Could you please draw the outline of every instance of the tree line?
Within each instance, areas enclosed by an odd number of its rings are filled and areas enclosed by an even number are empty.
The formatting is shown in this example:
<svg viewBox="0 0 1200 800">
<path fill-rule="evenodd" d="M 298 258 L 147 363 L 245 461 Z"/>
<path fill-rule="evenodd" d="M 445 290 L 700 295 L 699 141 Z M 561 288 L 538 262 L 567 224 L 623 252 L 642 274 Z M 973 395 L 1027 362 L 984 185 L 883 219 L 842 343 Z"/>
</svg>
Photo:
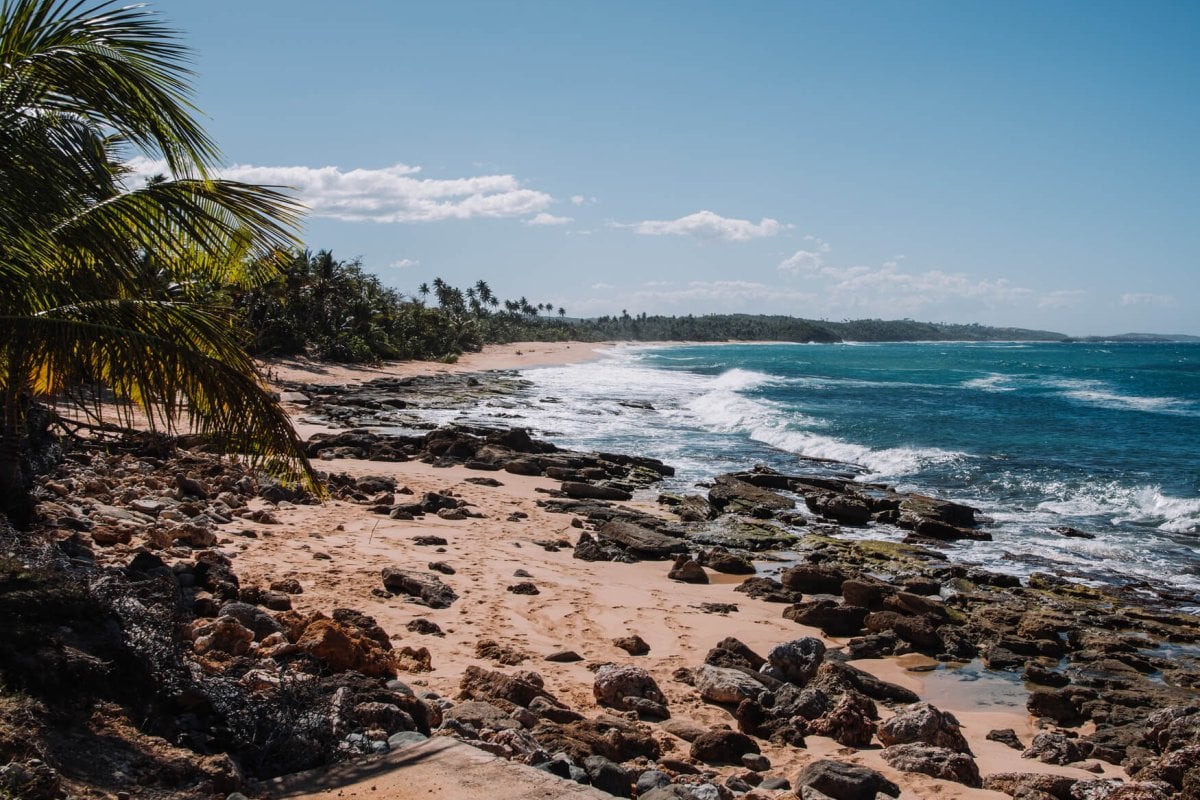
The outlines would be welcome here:
<svg viewBox="0 0 1200 800">
<path fill-rule="evenodd" d="M 567 317 L 565 308 L 549 303 L 531 303 L 525 298 L 500 300 L 482 278 L 463 290 L 437 278 L 407 294 L 385 286 L 357 260 L 337 260 L 330 251 L 293 253 L 278 276 L 263 285 L 234 294 L 233 307 L 247 333 L 247 347 L 252 354 L 269 357 L 307 354 L 329 361 L 364 362 L 394 359 L 447 360 L 490 344 L 524 341 L 780 341 L 809 343 L 907 341 L 1061 340 L 1066 337 L 1055 332 L 989 326 L 874 319 L 831 321 L 776 315 L 725 314 L 670 316 L 627 313 L 583 319 Z"/>
</svg>

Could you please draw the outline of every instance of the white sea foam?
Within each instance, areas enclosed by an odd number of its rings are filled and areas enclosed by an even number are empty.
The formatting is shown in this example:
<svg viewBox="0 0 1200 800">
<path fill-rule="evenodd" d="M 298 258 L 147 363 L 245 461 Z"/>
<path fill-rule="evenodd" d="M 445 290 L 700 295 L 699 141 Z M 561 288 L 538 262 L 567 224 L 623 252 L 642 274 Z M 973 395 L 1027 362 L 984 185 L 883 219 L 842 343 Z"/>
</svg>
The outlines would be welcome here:
<svg viewBox="0 0 1200 800">
<path fill-rule="evenodd" d="M 1126 523 L 1156 527 L 1160 530 L 1178 533 L 1200 532 L 1200 499 L 1173 497 L 1163 494 L 1159 486 L 1122 486 L 1114 482 L 1092 484 L 1038 504 L 1037 510 L 1065 517 L 1106 517 L 1115 525 Z"/>
<path fill-rule="evenodd" d="M 713 389 L 733 392 L 751 390 L 775 382 L 777 378 L 767 374 L 750 370 L 735 368 L 722 373 L 713 380 L 712 385 Z"/>
<path fill-rule="evenodd" d="M 1182 398 L 1146 396 L 1121 394 L 1110 385 L 1101 381 L 1060 379 L 1046 382 L 1050 387 L 1060 390 L 1061 395 L 1081 403 L 1091 406 L 1110 409 L 1165 413 L 1186 414 L 1190 415 L 1196 413 L 1196 403 Z"/>
<path fill-rule="evenodd" d="M 1016 390 L 1017 386 L 1005 385 L 1009 382 L 1013 380 L 1013 376 L 1003 375 L 994 373 L 984 377 L 964 381 L 962 385 L 965 388 L 974 389 L 991 392 L 1007 392 Z"/>
</svg>

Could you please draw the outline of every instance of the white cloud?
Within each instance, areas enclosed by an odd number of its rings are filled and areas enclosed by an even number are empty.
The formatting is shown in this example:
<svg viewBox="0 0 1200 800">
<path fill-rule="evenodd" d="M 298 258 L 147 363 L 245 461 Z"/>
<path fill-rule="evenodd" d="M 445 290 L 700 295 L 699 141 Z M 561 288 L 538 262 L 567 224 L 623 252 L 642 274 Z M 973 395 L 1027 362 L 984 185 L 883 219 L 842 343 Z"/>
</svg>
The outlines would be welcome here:
<svg viewBox="0 0 1200 800">
<path fill-rule="evenodd" d="M 564 225 L 573 221 L 573 217 L 563 216 L 556 216 L 543 211 L 534 217 L 525 221 L 525 225 L 536 226 L 547 226 Z"/>
<path fill-rule="evenodd" d="M 791 226 L 782 224 L 775 219 L 764 218 L 758 223 L 740 219 L 726 218 L 706 209 L 674 220 L 648 220 L 631 224 L 620 224 L 612 223 L 613 227 L 621 227 L 632 228 L 636 233 L 644 235 L 667 235 L 690 236 L 705 239 L 718 239 L 726 241 L 746 241 L 775 235 Z"/>
<path fill-rule="evenodd" d="M 313 216 L 356 222 L 406 223 L 478 218 L 505 218 L 522 217 L 544 211 L 554 200 L 548 193 L 525 188 L 514 175 L 487 175 L 449 179 L 416 178 L 421 167 L 397 164 L 386 168 L 343 170 L 337 167 L 277 166 L 236 165 L 219 170 L 218 177 L 251 183 L 292 188 Z M 165 162 L 138 157 L 127 164 L 134 171 L 128 180 L 129 185 L 137 185 L 143 177 L 167 172 Z"/>
<path fill-rule="evenodd" d="M 616 287 L 611 284 L 602 282 L 598 282 L 591 285 L 589 288 L 593 290 L 610 290 Z"/>
<path fill-rule="evenodd" d="M 390 262 L 389 267 L 396 269 L 403 269 L 419 265 L 419 260 L 404 258 Z"/>
<path fill-rule="evenodd" d="M 1039 308 L 1047 308 L 1056 309 L 1073 307 L 1084 301 L 1089 293 L 1085 290 L 1059 290 L 1050 292 L 1038 299 L 1037 304 Z"/>
<path fill-rule="evenodd" d="M 826 304 L 839 312 L 872 314 L 886 317 L 907 316 L 932 308 L 946 309 L 965 304 L 971 309 L 1024 305 L 1035 299 L 1035 293 L 1030 289 L 1015 285 L 1005 278 L 991 279 L 938 270 L 918 271 L 901 269 L 902 256 L 896 256 L 878 267 L 858 266 L 843 267 L 829 264 L 826 257 L 833 250 L 826 241 L 807 235 L 804 240 L 813 243 L 778 264 L 779 271 L 808 279 L 814 288 L 819 288 Z M 1049 308 L 1065 307 L 1076 303 L 1085 292 L 1077 290 L 1058 290 L 1036 299 L 1037 306 Z"/>
<path fill-rule="evenodd" d="M 1178 300 L 1174 297 L 1169 295 L 1149 293 L 1124 293 L 1120 299 L 1120 305 L 1125 307 L 1134 306 L 1145 306 L 1163 308 L 1173 308 L 1178 307 Z"/>
</svg>

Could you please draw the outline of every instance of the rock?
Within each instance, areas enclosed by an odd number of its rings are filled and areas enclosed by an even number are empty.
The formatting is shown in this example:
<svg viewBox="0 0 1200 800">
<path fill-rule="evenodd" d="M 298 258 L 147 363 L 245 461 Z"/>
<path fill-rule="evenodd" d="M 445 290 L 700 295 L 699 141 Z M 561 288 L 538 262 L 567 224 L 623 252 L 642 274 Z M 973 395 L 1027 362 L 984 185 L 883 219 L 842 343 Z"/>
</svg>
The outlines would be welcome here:
<svg viewBox="0 0 1200 800">
<path fill-rule="evenodd" d="M 504 665 L 511 666 L 519 665 L 529 658 L 527 654 L 509 645 L 503 645 L 493 639 L 485 638 L 477 641 L 474 655 L 478 658 L 492 660 Z"/>
<path fill-rule="evenodd" d="M 980 787 L 982 783 L 978 768 L 973 758 L 965 753 L 920 743 L 891 745 L 882 751 L 881 756 L 888 765 L 898 770 L 929 775 L 936 778 L 958 782 L 970 787 Z"/>
<path fill-rule="evenodd" d="M 684 540 L 635 524 L 618 520 L 611 520 L 603 525 L 597 532 L 598 539 L 601 544 L 613 544 L 629 552 L 639 558 L 654 560 L 666 559 L 688 551 L 688 544 Z"/>
<path fill-rule="evenodd" d="M 255 634 L 232 616 L 223 616 L 213 620 L 197 620 L 192 630 L 194 651 L 201 655 L 220 653 L 236 656 L 248 653 Z"/>
<path fill-rule="evenodd" d="M 708 729 L 692 721 L 675 718 L 661 722 L 658 727 L 662 730 L 672 735 L 689 742 L 693 742 L 697 738 L 708 730 Z"/>
<path fill-rule="evenodd" d="M 742 668 L 757 672 L 767 661 L 739 640 L 733 637 L 726 637 L 706 654 L 705 663 L 716 667 L 735 668 Z"/>
<path fill-rule="evenodd" d="M 941 711 L 929 703 L 922 702 L 910 705 L 901 709 L 893 716 L 879 725 L 877 732 L 880 742 L 886 747 L 900 744 L 921 743 L 964 753 L 971 752 L 957 719 L 950 713 Z"/>
<path fill-rule="evenodd" d="M 675 561 L 668 574 L 668 578 L 686 583 L 699 584 L 708 584 L 709 580 L 704 568 L 698 563 L 685 555 L 680 555 Z"/>
<path fill-rule="evenodd" d="M 846 663 L 827 661 L 822 664 L 812 685 L 825 689 L 827 693 L 832 694 L 849 689 L 859 692 L 869 698 L 883 702 L 914 703 L 919 701 L 919 697 L 909 689 L 882 680 L 864 671 Z"/>
<path fill-rule="evenodd" d="M 811 788 L 835 800 L 864 800 L 875 797 L 880 793 L 895 797 L 900 797 L 900 788 L 877 771 L 861 766 L 855 766 L 827 759 L 821 759 L 806 766 L 792 781 L 798 797 L 804 797 L 804 789 Z"/>
<path fill-rule="evenodd" d="M 648 654 L 650 650 L 649 644 L 637 634 L 617 638 L 612 641 L 614 646 L 625 651 L 632 656 L 639 656 Z"/>
<path fill-rule="evenodd" d="M 784 610 L 783 616 L 799 624 L 818 628 L 828 636 L 851 636 L 861 632 L 865 619 L 870 612 L 866 608 L 841 604 L 829 599 L 819 599 L 796 604 Z"/>
<path fill-rule="evenodd" d="M 454 567 L 443 561 L 436 561 L 427 563 L 427 568 L 432 571 L 447 575 L 454 575 L 457 571 Z"/>
<path fill-rule="evenodd" d="M 843 524 L 852 525 L 863 525 L 870 521 L 872 512 L 870 508 L 862 498 L 851 494 L 823 493 L 812 492 L 805 495 L 806 505 L 815 513 Z"/>
<path fill-rule="evenodd" d="M 1006 772 L 987 775 L 983 779 L 983 788 L 1004 793 L 1014 797 L 1030 792 L 1038 792 L 1051 797 L 1063 800 L 1070 800 L 1072 787 L 1077 783 L 1078 779 L 1070 776 L 1047 773 L 1034 773 Z"/>
<path fill-rule="evenodd" d="M 847 747 L 864 747 L 868 745 L 875 734 L 876 726 L 874 719 L 877 715 L 874 705 L 868 698 L 853 691 L 846 691 L 830 710 L 809 725 L 810 732 L 816 735 L 826 736 Z"/>
<path fill-rule="evenodd" d="M 620 765 L 601 755 L 594 755 L 584 759 L 583 765 L 592 786 L 611 795 L 628 798 L 632 797 L 632 777 L 628 771 Z"/>
<path fill-rule="evenodd" d="M 637 795 L 640 797 L 658 788 L 667 786 L 671 784 L 671 777 L 662 771 L 655 769 L 650 769 L 641 773 L 638 777 L 636 783 L 636 787 Z"/>
<path fill-rule="evenodd" d="M 22 800 L 57 800 L 60 796 L 61 779 L 56 770 L 38 759 L 31 759 L 27 761 L 13 761 L 0 768 L 0 791 L 5 797 L 18 798 Z"/>
<path fill-rule="evenodd" d="M 413 571 L 387 567 L 382 570 L 383 585 L 391 592 L 409 595 L 419 602 L 432 608 L 448 608 L 457 598 L 457 594 L 437 577 Z"/>
<path fill-rule="evenodd" d="M 573 650 L 565 650 L 552 653 L 544 657 L 544 660 L 557 663 L 571 663 L 580 661 L 584 658 Z"/>
<path fill-rule="evenodd" d="M 407 623 L 406 630 L 423 635 L 443 636 L 445 635 L 440 626 L 436 623 L 425 618 L 416 618 Z"/>
<path fill-rule="evenodd" d="M 353 626 L 332 619 L 318 619 L 308 625 L 295 644 L 299 649 L 310 654 L 327 665 L 335 672 L 353 670 L 371 677 L 394 678 L 396 669 L 393 654 L 379 643 Z"/>
<path fill-rule="evenodd" d="M 615 487 L 595 485 L 586 483 L 570 481 L 563 481 L 560 487 L 561 491 L 569 497 L 576 499 L 588 499 L 626 501 L 631 500 L 633 495 L 629 492 Z"/>
<path fill-rule="evenodd" d="M 719 547 L 708 551 L 701 552 L 697 558 L 698 563 L 722 574 L 754 574 L 756 570 L 752 562 L 747 558 L 733 554 L 724 548 Z"/>
<path fill-rule="evenodd" d="M 759 773 L 768 771 L 771 767 L 771 763 L 769 759 L 760 753 L 747 753 L 742 756 L 741 761 L 742 765 L 751 770 Z"/>
<path fill-rule="evenodd" d="M 770 650 L 767 657 L 771 667 L 782 679 L 802 687 L 815 676 L 824 659 L 825 646 L 821 640 L 814 637 L 804 637 L 777 645 Z"/>
<path fill-rule="evenodd" d="M 933 626 L 926 618 L 909 614 L 902 614 L 892 611 L 872 612 L 866 616 L 864 623 L 867 630 L 874 633 L 892 631 L 900 638 L 919 648 L 938 648 L 942 642 Z"/>
<path fill-rule="evenodd" d="M 649 726 L 621 718 L 603 715 L 593 719 L 586 719 L 564 724 L 542 721 L 531 732 L 548 752 L 563 752 L 578 763 L 592 755 L 601 755 L 614 761 L 621 762 L 640 757 L 658 760 L 662 754 Z M 659 765 L 666 766 L 661 760 Z"/>
<path fill-rule="evenodd" d="M 708 497 L 712 506 L 723 511 L 752 513 L 757 507 L 770 511 L 795 508 L 795 501 L 771 491 L 763 489 L 729 475 L 718 475 L 715 479 L 715 484 L 709 492 Z"/>
<path fill-rule="evenodd" d="M 766 689 L 763 684 L 738 670 L 718 667 L 705 664 L 693 670 L 694 685 L 703 699 L 711 702 L 735 705 L 746 699 L 758 700 Z"/>
<path fill-rule="evenodd" d="M 232 602 L 222 605 L 218 612 L 220 616 L 231 616 L 243 625 L 253 631 L 255 639 L 260 640 L 275 632 L 282 632 L 283 628 L 270 614 L 258 607 L 242 602 Z"/>
<path fill-rule="evenodd" d="M 747 753 L 760 753 L 759 747 L 752 738 L 742 733 L 728 730 L 716 729 L 706 732 L 693 741 L 690 750 L 690 756 L 694 759 L 710 764 L 740 764 L 742 756 Z"/>
<path fill-rule="evenodd" d="M 876 579 L 865 577 L 844 580 L 841 586 L 841 594 L 847 604 L 874 610 L 880 610 L 884 599 L 896 592 L 895 588 L 884 582 Z"/>
<path fill-rule="evenodd" d="M 986 739 L 1004 744 L 1009 747 L 1018 750 L 1024 750 L 1025 746 L 1019 739 L 1013 729 L 995 729 L 986 734 Z"/>
<path fill-rule="evenodd" d="M 536 697 L 529 703 L 529 710 L 539 717 L 555 722 L 564 724 L 584 719 L 583 715 L 569 709 L 558 706 L 541 697 Z"/>
<path fill-rule="evenodd" d="M 1036 735 L 1029 747 L 1022 754 L 1022 758 L 1034 758 L 1045 763 L 1057 765 L 1063 765 L 1082 760 L 1085 756 L 1077 741 L 1062 734 L 1053 732 L 1041 732 Z"/>
<path fill-rule="evenodd" d="M 508 586 L 505 590 L 511 593 L 519 595 L 537 595 L 541 592 L 534 583 L 527 581 L 523 581 L 516 584 Z"/>
<path fill-rule="evenodd" d="M 521 728 L 520 723 L 500 708 L 486 701 L 469 700 L 458 704 L 444 712 L 444 719 L 468 724 L 478 730 L 488 729 L 493 730 L 517 729 Z"/>
<path fill-rule="evenodd" d="M 1028 711 L 1035 717 L 1043 717 L 1051 719 L 1060 724 L 1069 724 L 1081 721 L 1080 705 L 1072 689 L 1052 690 L 1039 689 L 1030 693 L 1026 703 Z"/>
<path fill-rule="evenodd" d="M 750 577 L 736 587 L 733 591 L 742 592 L 755 599 L 763 600 L 767 602 L 784 603 L 792 604 L 800 602 L 802 595 L 798 592 L 785 589 L 782 584 L 774 579 L 765 577 Z"/>
<path fill-rule="evenodd" d="M 634 711 L 641 715 L 664 718 L 670 718 L 665 697 L 651 675 L 645 670 L 639 667 L 631 666 L 605 665 L 597 671 L 594 679 L 593 692 L 596 701 L 601 705 L 622 710 Z"/>
<path fill-rule="evenodd" d="M 491 701 L 503 700 L 527 708 L 534 699 L 540 697 L 556 705 L 562 705 L 555 698 L 544 690 L 544 683 L 540 675 L 534 672 L 520 671 L 511 675 L 496 671 L 490 671 L 471 664 L 465 671 L 460 684 L 459 700 L 473 699 Z"/>
<path fill-rule="evenodd" d="M 788 590 L 808 594 L 828 594 L 837 595 L 841 593 L 841 588 L 848 576 L 836 567 L 819 564 L 801 564 L 784 570 L 780 576 L 780 581 L 783 587 Z"/>
</svg>

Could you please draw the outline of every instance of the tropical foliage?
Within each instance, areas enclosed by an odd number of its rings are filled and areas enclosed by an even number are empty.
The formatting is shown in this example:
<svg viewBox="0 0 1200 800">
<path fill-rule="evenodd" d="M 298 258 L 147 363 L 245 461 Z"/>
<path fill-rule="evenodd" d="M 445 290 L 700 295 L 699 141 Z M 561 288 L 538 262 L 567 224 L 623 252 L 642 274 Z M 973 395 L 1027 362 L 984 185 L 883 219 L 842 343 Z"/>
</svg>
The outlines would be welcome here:
<svg viewBox="0 0 1200 800">
<path fill-rule="evenodd" d="M 464 290 L 436 278 L 408 296 L 384 286 L 357 261 L 339 261 L 328 251 L 295 253 L 278 277 L 254 289 L 233 292 L 241 324 L 251 333 L 247 346 L 252 353 L 265 356 L 312 355 L 329 361 L 366 362 L 388 359 L 446 359 L 481 348 L 483 344 L 530 340 L 569 339 L 574 330 L 562 320 L 566 309 L 555 309 L 550 303 L 532 304 L 525 298 L 502 301 L 482 279 Z"/>
<path fill-rule="evenodd" d="M 33 408 L 64 402 L 95 412 L 104 398 L 114 400 L 123 419 L 140 410 L 152 426 L 168 430 L 187 424 L 227 447 L 295 477 L 313 478 L 292 427 L 262 383 L 254 365 L 242 348 L 214 287 L 258 284 L 277 272 L 277 252 L 295 245 L 290 231 L 297 209 L 282 195 L 269 189 L 210 178 L 218 154 L 190 105 L 186 51 L 174 33 L 143 7 L 58 0 L 6 0 L 0 10 L 0 501 L 10 517 L 22 517 L 28 475 L 20 456 Z M 163 159 L 171 177 L 129 186 L 123 163 L 136 154 Z"/>
</svg>

